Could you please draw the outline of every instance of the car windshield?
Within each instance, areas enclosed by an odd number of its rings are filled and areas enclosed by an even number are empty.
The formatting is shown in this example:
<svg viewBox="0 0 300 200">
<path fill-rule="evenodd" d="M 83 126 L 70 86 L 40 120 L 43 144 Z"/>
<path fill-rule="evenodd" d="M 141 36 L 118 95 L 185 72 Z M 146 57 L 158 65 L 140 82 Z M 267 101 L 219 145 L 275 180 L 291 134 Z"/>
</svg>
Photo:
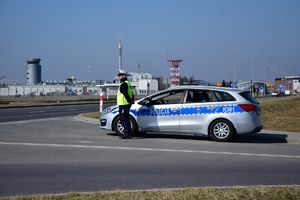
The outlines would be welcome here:
<svg viewBox="0 0 300 200">
<path fill-rule="evenodd" d="M 247 91 L 239 93 L 242 97 L 251 102 L 251 103 L 258 104 L 258 103 L 255 98 L 251 95 L 249 91 Z"/>
</svg>

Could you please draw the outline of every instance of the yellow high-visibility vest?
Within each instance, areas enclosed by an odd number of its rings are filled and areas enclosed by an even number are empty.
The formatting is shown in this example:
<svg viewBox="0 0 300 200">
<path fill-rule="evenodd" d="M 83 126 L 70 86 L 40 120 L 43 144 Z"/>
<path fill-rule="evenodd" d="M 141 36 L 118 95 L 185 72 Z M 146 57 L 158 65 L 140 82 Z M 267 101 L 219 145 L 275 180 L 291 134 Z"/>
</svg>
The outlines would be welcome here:
<svg viewBox="0 0 300 200">
<path fill-rule="evenodd" d="M 117 104 L 120 105 L 127 105 L 131 103 L 129 102 L 127 102 L 127 100 L 124 95 L 120 92 L 120 87 L 118 88 L 117 97 Z M 129 81 L 127 79 L 125 82 L 128 86 L 127 92 L 130 98 L 132 99 L 132 96 L 133 92 L 132 87 Z"/>
</svg>

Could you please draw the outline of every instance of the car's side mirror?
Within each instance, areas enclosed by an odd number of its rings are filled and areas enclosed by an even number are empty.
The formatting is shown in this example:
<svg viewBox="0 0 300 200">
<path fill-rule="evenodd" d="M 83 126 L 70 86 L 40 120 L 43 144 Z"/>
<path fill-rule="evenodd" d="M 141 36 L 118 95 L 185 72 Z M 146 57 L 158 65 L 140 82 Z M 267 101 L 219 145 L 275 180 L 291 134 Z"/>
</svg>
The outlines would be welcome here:
<svg viewBox="0 0 300 200">
<path fill-rule="evenodd" d="M 146 99 L 144 102 L 145 105 L 149 105 L 150 103 L 149 99 Z"/>
<path fill-rule="evenodd" d="M 146 99 L 142 101 L 142 105 L 148 106 L 149 104 L 150 106 L 150 100 L 148 99 Z"/>
</svg>

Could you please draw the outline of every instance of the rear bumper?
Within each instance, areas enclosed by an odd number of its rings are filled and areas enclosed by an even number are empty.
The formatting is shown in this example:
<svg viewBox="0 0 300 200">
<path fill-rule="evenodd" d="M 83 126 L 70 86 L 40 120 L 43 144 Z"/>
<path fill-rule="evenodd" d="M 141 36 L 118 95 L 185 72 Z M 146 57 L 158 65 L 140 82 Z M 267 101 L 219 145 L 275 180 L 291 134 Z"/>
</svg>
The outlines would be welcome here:
<svg viewBox="0 0 300 200">
<path fill-rule="evenodd" d="M 263 126 L 259 126 L 255 128 L 251 133 L 256 133 L 260 132 L 263 128 Z"/>
</svg>

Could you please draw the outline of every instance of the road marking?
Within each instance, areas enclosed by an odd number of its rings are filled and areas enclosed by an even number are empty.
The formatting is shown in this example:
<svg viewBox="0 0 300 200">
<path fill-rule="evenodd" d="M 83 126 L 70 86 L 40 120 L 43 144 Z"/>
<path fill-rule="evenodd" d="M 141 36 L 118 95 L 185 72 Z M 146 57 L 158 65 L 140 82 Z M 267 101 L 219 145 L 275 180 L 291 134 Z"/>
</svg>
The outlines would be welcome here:
<svg viewBox="0 0 300 200">
<path fill-rule="evenodd" d="M 35 122 L 44 121 L 55 120 L 59 120 L 62 118 L 45 118 L 47 119 L 42 119 L 28 120 L 20 121 L 6 122 L 1 123 L 0 121 L 0 124 L 5 124 L 3 125 L 8 124 L 19 124 L 26 123 Z"/>
<path fill-rule="evenodd" d="M 29 114 L 40 113 L 44 113 L 46 111 L 33 111 L 28 113 L 31 113 Z"/>
<path fill-rule="evenodd" d="M 164 149 L 144 148 L 140 148 L 124 147 L 104 146 L 96 146 L 80 145 L 76 145 L 56 144 L 48 144 L 28 143 L 16 143 L 0 142 L 0 145 L 11 145 L 28 146 L 55 147 L 77 148 L 81 148 L 100 149 L 127 150 L 148 151 L 168 152 L 189 153 L 211 154 L 215 154 L 220 155 L 220 154 L 225 155 L 232 155 L 249 156 L 270 157 L 291 158 L 296 158 L 300 159 L 300 156 L 292 155 L 282 155 L 262 154 L 243 153 L 229 152 L 222 152 L 206 151 L 188 150 L 168 149 Z"/>
<path fill-rule="evenodd" d="M 77 110 L 79 109 L 66 109 L 69 111 Z"/>
</svg>

